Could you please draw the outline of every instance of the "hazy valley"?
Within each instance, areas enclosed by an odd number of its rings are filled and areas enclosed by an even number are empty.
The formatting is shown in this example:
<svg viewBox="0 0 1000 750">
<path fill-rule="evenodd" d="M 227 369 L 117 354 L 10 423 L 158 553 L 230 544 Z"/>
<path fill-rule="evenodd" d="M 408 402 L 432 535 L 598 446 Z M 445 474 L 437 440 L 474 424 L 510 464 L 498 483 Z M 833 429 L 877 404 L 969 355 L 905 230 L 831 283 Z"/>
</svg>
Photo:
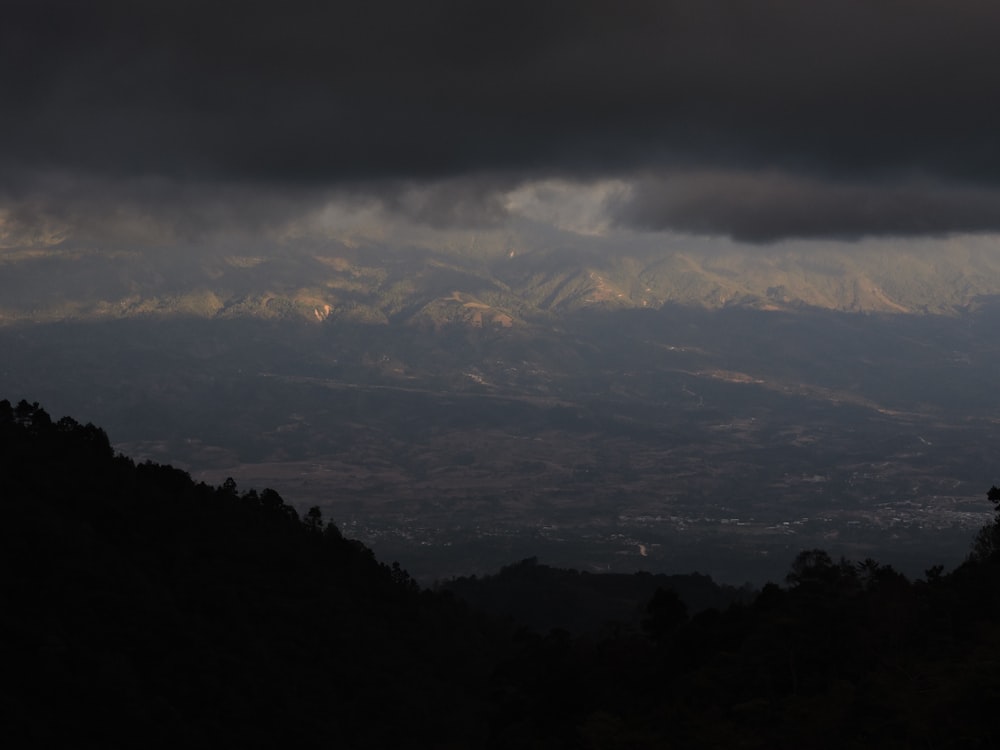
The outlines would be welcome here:
<svg viewBox="0 0 1000 750">
<path fill-rule="evenodd" d="M 819 546 L 856 557 L 875 556 L 919 573 L 930 559 L 956 564 L 989 511 L 982 494 L 995 479 L 999 404 L 994 387 L 1000 352 L 993 336 L 1000 311 L 982 291 L 1000 287 L 1000 266 L 985 252 L 951 264 L 950 283 L 941 283 L 940 256 L 825 256 L 824 265 L 772 250 L 757 256 L 669 255 L 656 260 L 553 249 L 524 254 L 500 241 L 477 249 L 384 253 L 347 247 L 286 257 L 206 256 L 197 264 L 175 256 L 10 255 L 4 259 L 1 386 L 9 398 L 28 397 L 105 426 L 121 451 L 178 465 L 215 484 L 230 475 L 280 490 L 300 507 L 319 503 L 342 527 L 424 579 L 488 570 L 526 555 L 591 570 L 701 570 L 733 582 L 775 575 L 801 547 Z M 57 299 L 45 291 L 73 289 Z M 61 274 L 76 283 L 49 283 Z"/>
</svg>

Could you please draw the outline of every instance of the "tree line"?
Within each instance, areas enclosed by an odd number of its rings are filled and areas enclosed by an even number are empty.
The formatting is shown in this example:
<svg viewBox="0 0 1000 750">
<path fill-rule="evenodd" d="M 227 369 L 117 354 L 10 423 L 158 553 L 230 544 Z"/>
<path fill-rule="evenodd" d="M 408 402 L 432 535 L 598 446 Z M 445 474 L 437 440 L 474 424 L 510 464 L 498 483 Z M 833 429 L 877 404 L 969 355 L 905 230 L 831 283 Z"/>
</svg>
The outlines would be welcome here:
<svg viewBox="0 0 1000 750">
<path fill-rule="evenodd" d="M 992 713 L 1000 694 L 1000 527 L 996 520 L 975 536 L 968 561 L 950 573 L 935 565 L 915 582 L 878 560 L 835 560 L 823 550 L 804 550 L 792 561 L 786 579 L 723 601 L 693 607 L 673 588 L 661 585 L 647 597 L 635 622 L 577 633 L 483 613 L 463 601 L 460 590 L 422 590 L 399 565 L 382 563 L 361 543 L 347 539 L 315 507 L 301 515 L 274 490 L 240 490 L 234 479 L 214 488 L 171 466 L 116 455 L 103 429 L 66 418 L 54 421 L 37 403 L 0 401 L 0 551 L 0 659 L 0 712 L 6 735 L 20 745 L 267 746 L 557 748 L 822 748 L 991 747 L 1000 744 Z M 570 608 L 581 590 L 611 584 L 548 571 L 530 559 L 497 574 L 498 590 L 515 597 L 519 580 Z M 1000 506 L 1000 490 L 992 487 L 986 500 Z"/>
</svg>

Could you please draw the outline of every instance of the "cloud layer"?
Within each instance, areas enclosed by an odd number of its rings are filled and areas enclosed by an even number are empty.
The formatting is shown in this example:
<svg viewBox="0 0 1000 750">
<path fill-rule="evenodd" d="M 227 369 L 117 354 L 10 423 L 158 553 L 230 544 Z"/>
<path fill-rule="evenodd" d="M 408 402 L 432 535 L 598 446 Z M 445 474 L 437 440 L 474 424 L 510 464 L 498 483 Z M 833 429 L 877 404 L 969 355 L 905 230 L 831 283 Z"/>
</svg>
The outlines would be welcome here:
<svg viewBox="0 0 1000 750">
<path fill-rule="evenodd" d="M 759 242 L 793 236 L 915 235 L 1000 229 L 1000 107 L 995 72 L 1000 69 L 1000 7 L 981 0 L 719 0 L 639 2 L 288 2 L 66 2 L 17 0 L 6 5 L 0 31 L 0 203 L 10 215 L 76 216 L 74 205 L 110 224 L 120 210 L 171 226 L 196 211 L 187 201 L 207 202 L 201 221 L 288 220 L 300 199 L 311 209 L 334 194 L 364 196 L 431 226 L 489 226 L 505 220 L 511 195 L 537 184 L 577 184 L 584 197 L 609 180 L 631 185 L 605 206 L 607 218 L 620 226 L 726 234 Z M 168 208 L 146 199 L 160 190 Z"/>
</svg>

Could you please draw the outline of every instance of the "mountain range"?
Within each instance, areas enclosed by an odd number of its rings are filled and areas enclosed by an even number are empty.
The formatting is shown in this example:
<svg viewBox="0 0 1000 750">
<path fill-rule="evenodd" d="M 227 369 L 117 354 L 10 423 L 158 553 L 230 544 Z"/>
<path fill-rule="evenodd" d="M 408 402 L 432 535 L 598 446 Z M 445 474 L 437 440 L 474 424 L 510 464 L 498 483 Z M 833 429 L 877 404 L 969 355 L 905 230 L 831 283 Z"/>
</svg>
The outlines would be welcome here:
<svg viewBox="0 0 1000 750">
<path fill-rule="evenodd" d="M 816 309 L 865 313 L 958 314 L 1000 290 L 1000 256 L 987 244 L 966 240 L 895 249 L 889 243 L 859 249 L 842 243 L 833 247 L 776 246 L 734 250 L 701 240 L 654 247 L 639 242 L 611 251 L 602 243 L 589 246 L 586 240 L 522 244 L 516 235 L 469 234 L 443 245 L 404 246 L 333 239 L 321 246 L 290 245 L 256 253 L 245 248 L 126 251 L 27 249 L 0 251 L 0 322 L 116 319 L 135 316 L 191 315 L 206 318 L 241 317 L 327 319 L 437 327 L 451 323 L 491 327 L 523 326 L 584 309 L 613 310 L 681 305 L 712 309 L 736 306 L 768 310 Z"/>
<path fill-rule="evenodd" d="M 486 571 L 528 557 L 585 570 L 701 571 L 735 585 L 772 577 L 801 546 L 824 546 L 841 555 L 892 559 L 907 573 L 919 573 L 928 548 L 943 562 L 954 565 L 966 555 L 969 537 L 984 521 L 979 489 L 997 481 L 993 447 L 1000 431 L 1000 404 L 995 389 L 1000 261 L 987 243 L 967 238 L 894 250 L 889 242 L 859 248 L 782 245 L 728 251 L 724 244 L 681 240 L 655 247 L 636 240 L 609 252 L 606 241 L 494 233 L 451 233 L 443 240 L 335 236 L 325 243 L 133 252 L 63 248 L 9 249 L 0 254 L 0 387 L 14 398 L 31 397 L 106 426 L 117 448 L 142 459 L 167 460 L 214 484 L 232 475 L 292 491 L 301 504 L 314 504 L 379 553 L 399 559 L 422 581 Z"/>
</svg>

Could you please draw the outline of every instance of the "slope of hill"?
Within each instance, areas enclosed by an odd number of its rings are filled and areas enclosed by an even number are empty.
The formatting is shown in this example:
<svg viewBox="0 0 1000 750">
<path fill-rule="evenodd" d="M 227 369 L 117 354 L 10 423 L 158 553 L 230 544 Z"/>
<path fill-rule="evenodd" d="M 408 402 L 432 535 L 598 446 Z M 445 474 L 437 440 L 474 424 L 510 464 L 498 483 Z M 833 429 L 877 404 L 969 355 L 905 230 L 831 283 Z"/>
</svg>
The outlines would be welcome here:
<svg viewBox="0 0 1000 750">
<path fill-rule="evenodd" d="M 103 430 L 65 418 L 54 423 L 38 404 L 0 402 L 0 496 L 3 506 L 0 640 L 4 667 L 0 681 L 5 738 L 16 746 L 275 746 L 325 742 L 345 747 L 411 747 L 411 737 L 475 746 L 486 728 L 481 703 L 489 667 L 504 643 L 449 598 L 420 593 L 403 570 L 377 563 L 368 549 L 344 538 L 314 512 L 302 518 L 272 490 L 238 492 L 232 479 L 217 489 L 193 482 L 187 474 L 171 467 L 115 456 Z"/>
<path fill-rule="evenodd" d="M 0 612 L 0 711 L 6 740 L 16 746 L 330 746 L 350 748 L 490 748 L 663 747 L 968 748 L 994 745 L 1000 610 L 997 520 L 979 535 L 974 558 L 949 575 L 933 566 L 915 583 L 875 560 L 835 562 L 822 550 L 804 550 L 794 558 L 784 588 L 770 583 L 752 601 L 691 614 L 674 592 L 659 588 L 644 607 L 640 633 L 628 627 L 576 638 L 559 629 L 544 635 L 496 626 L 446 595 L 420 591 L 398 566 L 385 566 L 311 511 L 302 518 L 272 490 L 239 492 L 231 479 L 217 489 L 196 483 L 175 468 L 114 456 L 103 430 L 64 418 L 55 423 L 37 404 L 0 402 L 1 607 Z"/>
</svg>

